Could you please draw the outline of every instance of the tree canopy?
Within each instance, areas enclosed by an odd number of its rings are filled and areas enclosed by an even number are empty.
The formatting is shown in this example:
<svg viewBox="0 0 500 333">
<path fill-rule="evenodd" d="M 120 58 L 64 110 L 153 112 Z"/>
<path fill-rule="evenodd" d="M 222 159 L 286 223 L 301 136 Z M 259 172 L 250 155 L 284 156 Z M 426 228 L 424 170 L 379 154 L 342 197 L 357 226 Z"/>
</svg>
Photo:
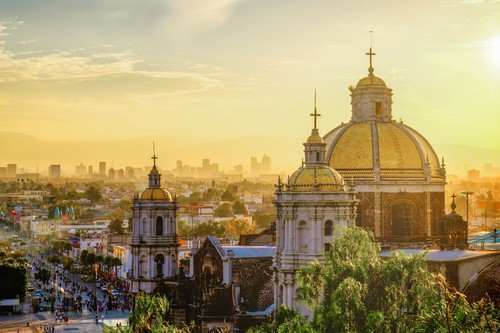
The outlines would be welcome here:
<svg viewBox="0 0 500 333">
<path fill-rule="evenodd" d="M 500 315 L 490 300 L 483 300 L 478 303 L 470 304 L 463 295 L 447 285 L 444 277 L 429 272 L 424 254 L 412 256 L 406 256 L 397 252 L 391 258 L 381 259 L 379 245 L 373 241 L 372 235 L 360 228 L 347 228 L 342 237 L 334 243 L 322 262 L 316 261 L 306 266 L 299 271 L 300 292 L 299 299 L 305 302 L 314 313 L 311 321 L 297 320 L 297 314 L 290 315 L 280 324 L 276 322 L 257 328 L 252 332 L 284 332 L 292 327 L 294 332 L 323 332 L 327 333 L 340 332 L 443 332 L 495 332 L 499 330 Z"/>
</svg>

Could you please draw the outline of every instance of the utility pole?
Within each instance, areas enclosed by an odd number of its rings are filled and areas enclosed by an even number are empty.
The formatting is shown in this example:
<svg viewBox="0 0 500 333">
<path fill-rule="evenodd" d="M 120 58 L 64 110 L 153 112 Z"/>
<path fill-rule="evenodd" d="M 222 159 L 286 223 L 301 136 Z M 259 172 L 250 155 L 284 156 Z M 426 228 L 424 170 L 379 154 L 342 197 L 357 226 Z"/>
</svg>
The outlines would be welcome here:
<svg viewBox="0 0 500 333">
<path fill-rule="evenodd" d="M 466 197 L 466 218 L 467 224 L 469 221 L 469 196 L 474 194 L 474 192 L 470 191 L 464 191 L 460 193 Z"/>
</svg>

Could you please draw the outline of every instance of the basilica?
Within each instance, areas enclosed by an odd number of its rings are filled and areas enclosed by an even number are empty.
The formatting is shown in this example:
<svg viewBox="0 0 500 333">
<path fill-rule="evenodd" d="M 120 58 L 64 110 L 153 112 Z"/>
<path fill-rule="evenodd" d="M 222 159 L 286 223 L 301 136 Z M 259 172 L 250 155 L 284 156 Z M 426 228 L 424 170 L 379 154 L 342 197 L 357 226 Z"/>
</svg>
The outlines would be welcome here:
<svg viewBox="0 0 500 333">
<path fill-rule="evenodd" d="M 373 51 L 369 49 L 370 65 L 367 76 L 359 80 L 355 87 L 349 87 L 351 99 L 351 120 L 338 126 L 326 134 L 323 139 L 326 144 L 326 160 L 329 166 L 333 168 L 345 179 L 353 181 L 359 202 L 356 224 L 374 233 L 376 240 L 389 246 L 403 247 L 419 247 L 425 244 L 434 246 L 439 240 L 441 228 L 440 221 L 444 214 L 444 195 L 446 180 L 444 160 L 440 163 L 439 159 L 429 142 L 417 131 L 404 123 L 393 120 L 392 100 L 393 92 L 380 77 L 375 76 L 372 61 Z"/>
<path fill-rule="evenodd" d="M 303 165 L 283 184 L 280 178 L 276 186 L 275 203 L 277 216 L 275 227 L 276 250 L 273 260 L 274 302 L 276 306 L 284 305 L 305 314 L 311 314 L 307 306 L 297 299 L 300 290 L 296 275 L 299 269 L 315 260 L 321 260 L 332 243 L 341 236 L 343 228 L 357 226 L 370 230 L 385 249 L 435 247 L 440 246 L 444 211 L 445 170 L 429 142 L 414 129 L 392 118 L 392 91 L 381 78 L 375 76 L 372 61 L 373 52 L 370 47 L 370 65 L 367 76 L 358 81 L 356 87 L 350 87 L 352 111 L 350 122 L 340 125 L 321 137 L 317 125 L 318 112 L 314 106 L 314 128 L 304 144 L 305 159 Z"/>
<path fill-rule="evenodd" d="M 394 121 L 392 111 L 392 91 L 381 78 L 375 76 L 372 62 L 375 54 L 370 47 L 368 75 L 349 88 L 351 100 L 351 119 L 321 136 L 317 124 L 319 115 L 315 98 L 312 129 L 304 144 L 304 159 L 301 166 L 286 180 L 278 178 L 275 194 L 276 220 L 268 230 L 256 235 L 242 235 L 239 246 L 223 246 L 211 235 L 197 249 L 193 248 L 189 276 L 180 271 L 178 262 L 177 201 L 162 187 L 155 161 L 149 176 L 149 187 L 133 199 L 133 218 L 131 292 L 154 292 L 162 283 L 171 302 L 171 319 L 179 325 L 194 320 L 206 331 L 218 323 L 241 329 L 267 319 L 274 308 L 284 305 L 311 316 L 311 310 L 297 298 L 300 288 L 297 279 L 297 270 L 313 261 L 322 260 L 334 241 L 340 237 L 344 228 L 359 226 L 370 231 L 385 250 L 401 248 L 437 248 L 443 241 L 444 193 L 446 175 L 444 159 L 441 163 L 433 148 L 421 134 L 401 121 Z M 249 278 L 248 274 L 257 267 L 261 267 Z M 454 246 L 464 243 L 460 240 L 456 240 Z"/>
</svg>

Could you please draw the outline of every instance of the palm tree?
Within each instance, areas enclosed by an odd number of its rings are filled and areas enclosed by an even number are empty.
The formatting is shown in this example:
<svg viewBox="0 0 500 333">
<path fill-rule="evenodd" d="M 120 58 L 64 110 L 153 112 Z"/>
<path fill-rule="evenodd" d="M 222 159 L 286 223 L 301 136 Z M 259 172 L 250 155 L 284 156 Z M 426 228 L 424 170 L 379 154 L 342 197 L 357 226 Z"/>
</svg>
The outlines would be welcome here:
<svg viewBox="0 0 500 333">
<path fill-rule="evenodd" d="M 122 266 L 122 262 L 120 258 L 113 257 L 112 260 L 112 265 L 115 269 L 115 276 L 118 277 L 117 271 L 117 267 Z"/>
<path fill-rule="evenodd" d="M 100 254 L 95 256 L 95 261 L 98 265 L 98 270 L 100 273 L 101 269 L 101 263 L 103 263 L 104 259 L 103 255 Z"/>
</svg>

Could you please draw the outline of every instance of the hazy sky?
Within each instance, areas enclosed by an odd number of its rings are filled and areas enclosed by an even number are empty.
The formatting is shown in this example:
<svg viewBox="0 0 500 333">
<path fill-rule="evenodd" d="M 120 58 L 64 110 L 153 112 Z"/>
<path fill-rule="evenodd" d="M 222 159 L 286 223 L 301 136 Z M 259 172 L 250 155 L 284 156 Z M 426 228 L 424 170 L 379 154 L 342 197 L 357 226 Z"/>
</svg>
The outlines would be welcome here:
<svg viewBox="0 0 500 333">
<path fill-rule="evenodd" d="M 374 30 L 375 71 L 394 91 L 393 115 L 420 131 L 433 143 L 454 143 L 500 150 L 500 0 L 362 1 L 181 0 L 88 0 L 84 1 L 54 0 L 0 1 L 0 130 L 26 133 L 45 140 L 100 140 L 152 135 L 214 139 L 249 136 L 290 138 L 293 144 L 302 142 L 308 135 L 314 88 L 318 90 L 319 126 L 322 134 L 350 117 L 350 100 L 347 87 L 367 74 L 368 61 L 365 53 L 369 47 L 369 30 Z"/>
</svg>

